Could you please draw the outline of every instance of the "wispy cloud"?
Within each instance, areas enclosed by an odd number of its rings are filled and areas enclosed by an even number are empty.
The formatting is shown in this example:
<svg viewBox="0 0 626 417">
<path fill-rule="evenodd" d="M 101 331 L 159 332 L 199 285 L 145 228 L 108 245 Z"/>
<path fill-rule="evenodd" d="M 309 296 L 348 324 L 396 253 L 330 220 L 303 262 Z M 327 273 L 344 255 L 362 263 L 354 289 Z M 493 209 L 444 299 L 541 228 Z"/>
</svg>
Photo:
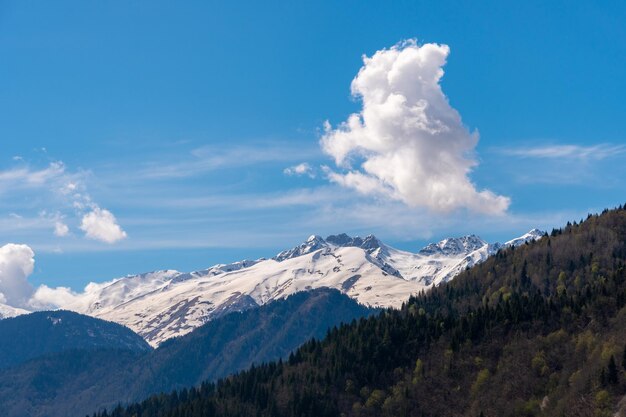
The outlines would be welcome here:
<svg viewBox="0 0 626 417">
<path fill-rule="evenodd" d="M 22 188 L 34 188 L 46 185 L 50 185 L 51 182 L 56 183 L 63 180 L 67 175 L 65 165 L 59 161 L 54 161 L 44 168 L 34 169 L 26 165 L 15 167 L 5 170 L 0 171 L 0 192 Z"/>
<path fill-rule="evenodd" d="M 512 148 L 505 148 L 500 150 L 503 154 L 525 158 L 561 159 L 578 160 L 601 160 L 625 153 L 626 153 L 626 145 L 619 145 L 604 143 L 602 144 L 588 146 L 567 144 Z"/>
<path fill-rule="evenodd" d="M 489 151 L 493 157 L 491 161 L 492 166 L 497 166 L 518 184 L 531 185 L 590 187 L 597 189 L 619 189 L 623 183 L 624 164 L 620 162 L 626 158 L 626 144 L 608 143 L 587 144 L 543 143 L 516 144 L 506 147 L 493 147 Z"/>
<path fill-rule="evenodd" d="M 361 198 L 355 191 L 346 190 L 334 185 L 324 185 L 311 187 L 290 189 L 273 192 L 214 194 L 206 194 L 199 196 L 182 196 L 172 194 L 172 198 L 164 198 L 154 194 L 144 194 L 139 198 L 133 200 L 129 199 L 124 205 L 127 209 L 142 212 L 148 209 L 155 209 L 158 214 L 150 217 L 127 218 L 125 222 L 129 225 L 164 225 L 174 220 L 178 224 L 195 222 L 223 216 L 235 220 L 237 216 L 252 216 L 274 211 L 281 213 L 285 210 L 295 209 L 302 210 L 333 204 L 343 204 Z"/>
<path fill-rule="evenodd" d="M 230 146 L 205 146 L 194 149 L 175 160 L 170 158 L 151 161 L 143 164 L 136 174 L 139 179 L 171 179 L 184 178 L 196 176 L 217 170 L 278 162 L 290 162 L 317 155 L 319 151 L 314 148 L 290 143 L 272 142 Z"/>
</svg>

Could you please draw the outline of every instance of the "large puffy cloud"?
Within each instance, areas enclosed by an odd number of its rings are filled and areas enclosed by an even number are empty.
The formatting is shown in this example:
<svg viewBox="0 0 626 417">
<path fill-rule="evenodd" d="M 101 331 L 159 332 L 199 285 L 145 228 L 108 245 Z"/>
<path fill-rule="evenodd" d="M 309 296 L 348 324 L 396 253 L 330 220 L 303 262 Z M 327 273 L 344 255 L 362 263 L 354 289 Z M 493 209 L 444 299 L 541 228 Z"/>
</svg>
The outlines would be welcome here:
<svg viewBox="0 0 626 417">
<path fill-rule="evenodd" d="M 110 244 L 126 238 L 127 234 L 119 225 L 114 215 L 108 210 L 97 207 L 93 207 L 91 211 L 85 214 L 82 218 L 80 227 L 85 233 L 87 237 L 93 239 L 105 242 Z"/>
<path fill-rule="evenodd" d="M 417 45 L 416 41 L 409 41 L 377 52 L 371 57 L 363 57 L 364 64 L 351 84 L 352 94 L 362 100 L 362 110 L 334 129 L 327 123 L 321 142 L 322 149 L 333 158 L 343 172 L 326 169 L 330 180 L 365 194 L 383 195 L 403 202 L 412 207 L 426 207 L 435 212 L 448 212 L 461 208 L 488 214 L 503 214 L 507 209 L 511 200 L 487 190 L 477 190 L 468 176 L 477 163 L 473 153 L 478 140 L 478 133 L 469 131 L 463 124 L 460 115 L 449 103 L 441 88 L 440 81 L 449 51 L 448 46 L 435 44 Z"/>
<path fill-rule="evenodd" d="M 51 288 L 45 285 L 40 285 L 36 290 L 28 281 L 28 277 L 33 273 L 35 262 L 35 253 L 28 245 L 9 243 L 0 248 L 0 303 L 16 308 L 30 310 L 54 309 L 75 302 L 80 296 L 67 287 Z"/>
<path fill-rule="evenodd" d="M 33 288 L 27 280 L 28 276 L 33 272 L 34 266 L 34 253 L 28 245 L 10 243 L 0 247 L 0 302 L 15 307 L 27 307 L 29 299 L 33 292 Z"/>
</svg>

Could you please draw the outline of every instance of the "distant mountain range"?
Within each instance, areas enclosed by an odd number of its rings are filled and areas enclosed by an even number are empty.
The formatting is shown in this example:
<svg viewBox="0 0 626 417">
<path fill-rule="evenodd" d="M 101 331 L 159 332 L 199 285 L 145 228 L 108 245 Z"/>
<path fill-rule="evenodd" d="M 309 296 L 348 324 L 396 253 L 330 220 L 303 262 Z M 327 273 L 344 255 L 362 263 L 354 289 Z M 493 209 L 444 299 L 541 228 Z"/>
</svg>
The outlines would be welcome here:
<svg viewBox="0 0 626 417">
<path fill-rule="evenodd" d="M 75 301 L 61 308 L 111 321 L 127 326 L 139 334 L 152 346 L 156 346 L 168 339 L 186 334 L 205 323 L 233 311 L 244 311 L 298 292 L 321 288 L 335 288 L 362 304 L 372 307 L 399 307 L 411 295 L 448 281 L 462 271 L 484 260 L 505 246 L 516 246 L 541 237 L 545 233 L 534 228 L 526 234 L 503 244 L 497 243 L 491 244 L 474 235 L 446 239 L 429 245 L 415 253 L 399 250 L 385 244 L 372 235 L 362 238 L 343 234 L 327 236 L 326 240 L 315 234 L 298 246 L 281 252 L 270 259 L 246 260 L 230 264 L 219 264 L 204 270 L 187 273 L 171 270 L 158 271 L 116 279 L 106 283 L 93 285 Z M 13 315 L 25 312 L 7 309 L 3 314 Z"/>
</svg>

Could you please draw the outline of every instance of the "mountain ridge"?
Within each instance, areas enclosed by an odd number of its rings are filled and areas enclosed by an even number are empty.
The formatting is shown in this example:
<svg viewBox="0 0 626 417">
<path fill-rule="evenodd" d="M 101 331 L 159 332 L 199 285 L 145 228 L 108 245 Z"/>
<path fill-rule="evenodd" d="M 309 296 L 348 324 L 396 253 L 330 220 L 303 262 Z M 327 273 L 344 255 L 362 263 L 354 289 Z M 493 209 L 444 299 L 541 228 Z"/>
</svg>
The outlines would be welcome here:
<svg viewBox="0 0 626 417">
<path fill-rule="evenodd" d="M 520 244 L 543 236 L 542 232 L 533 231 L 503 244 L 490 244 L 474 235 L 446 239 L 429 245 L 416 253 L 399 250 L 385 244 L 373 234 L 363 238 L 342 233 L 324 238 L 313 234 L 303 243 L 281 252 L 269 259 L 245 260 L 227 264 L 218 264 L 203 270 L 188 272 L 164 270 L 120 278 L 100 284 L 91 284 L 70 303 L 60 307 L 70 310 L 119 323 L 130 328 L 143 337 L 154 347 L 172 337 L 183 335 L 209 321 L 233 311 L 243 311 L 295 293 L 323 287 L 337 289 L 362 304 L 375 308 L 398 307 L 411 295 L 448 281 L 467 268 L 483 261 L 503 247 Z"/>
</svg>

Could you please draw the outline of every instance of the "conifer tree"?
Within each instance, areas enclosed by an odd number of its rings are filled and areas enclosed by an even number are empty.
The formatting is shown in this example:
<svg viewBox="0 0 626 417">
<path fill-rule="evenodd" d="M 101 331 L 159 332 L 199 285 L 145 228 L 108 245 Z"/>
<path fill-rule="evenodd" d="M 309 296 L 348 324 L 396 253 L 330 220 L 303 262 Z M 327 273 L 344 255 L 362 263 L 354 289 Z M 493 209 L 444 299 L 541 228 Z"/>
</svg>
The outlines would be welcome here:
<svg viewBox="0 0 626 417">
<path fill-rule="evenodd" d="M 615 360 L 613 356 L 611 356 L 607 369 L 607 380 L 609 384 L 616 385 L 619 381 L 619 376 L 618 371 Z"/>
</svg>

